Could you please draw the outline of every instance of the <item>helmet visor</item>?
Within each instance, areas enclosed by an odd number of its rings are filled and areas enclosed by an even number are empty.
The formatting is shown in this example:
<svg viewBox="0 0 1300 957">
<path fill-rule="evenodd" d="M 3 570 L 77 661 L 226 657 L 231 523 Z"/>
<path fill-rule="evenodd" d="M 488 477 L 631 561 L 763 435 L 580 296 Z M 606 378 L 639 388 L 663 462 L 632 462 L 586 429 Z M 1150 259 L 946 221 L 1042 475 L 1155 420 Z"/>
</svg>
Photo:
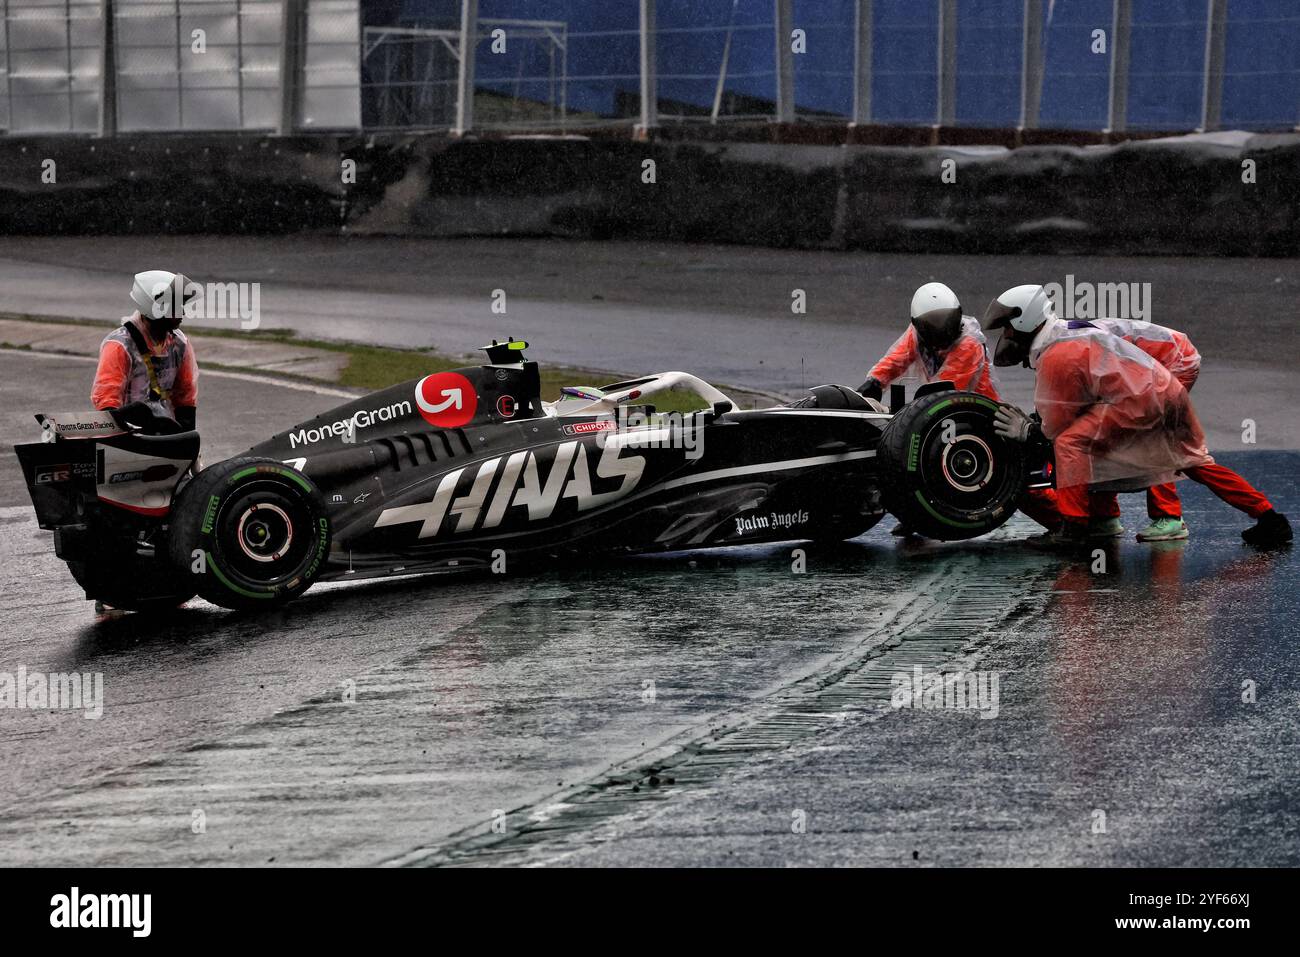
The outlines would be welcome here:
<svg viewBox="0 0 1300 957">
<path fill-rule="evenodd" d="M 995 366 L 1004 367 L 1027 363 L 1034 336 L 1032 334 L 1022 333 L 1007 325 L 1002 328 L 999 340 L 994 352 L 993 361 Z"/>
<path fill-rule="evenodd" d="M 934 310 L 913 318 L 912 323 L 916 329 L 919 340 L 930 351 L 944 351 L 951 347 L 960 335 L 962 314 L 960 307 L 952 309 Z"/>
<path fill-rule="evenodd" d="M 984 330 L 990 330 L 1007 327 L 1014 318 L 1018 317 L 1021 313 L 1020 307 L 1007 305 L 996 299 L 989 304 L 984 317 Z"/>
</svg>

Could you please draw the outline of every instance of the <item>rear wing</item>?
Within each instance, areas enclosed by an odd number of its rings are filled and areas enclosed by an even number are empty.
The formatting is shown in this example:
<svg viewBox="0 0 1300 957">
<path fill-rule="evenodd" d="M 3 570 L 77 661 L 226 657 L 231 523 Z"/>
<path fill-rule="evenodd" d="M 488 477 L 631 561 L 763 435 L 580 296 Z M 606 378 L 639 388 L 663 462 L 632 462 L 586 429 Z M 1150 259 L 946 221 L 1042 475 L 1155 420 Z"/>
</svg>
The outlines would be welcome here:
<svg viewBox="0 0 1300 957">
<path fill-rule="evenodd" d="M 47 442 L 57 439 L 69 439 L 103 438 L 122 434 L 123 430 L 115 421 L 108 411 L 85 411 L 83 412 L 49 413 L 38 413 L 35 417 L 44 432 L 43 440 Z"/>
<path fill-rule="evenodd" d="M 14 446 L 42 529 L 84 524 L 89 514 L 104 505 L 147 517 L 160 518 L 169 513 L 171 498 L 179 482 L 197 461 L 201 441 L 196 431 L 159 435 L 123 430 L 108 412 L 38 413 L 36 419 L 41 425 L 41 441 Z"/>
<path fill-rule="evenodd" d="M 64 441 L 104 438 L 123 434 L 109 412 L 99 411 L 36 413 L 35 418 L 41 427 L 41 441 L 17 445 L 15 449 L 41 528 L 48 529 L 84 522 L 86 503 L 96 498 L 97 468 L 96 443 L 92 441 Z"/>
</svg>

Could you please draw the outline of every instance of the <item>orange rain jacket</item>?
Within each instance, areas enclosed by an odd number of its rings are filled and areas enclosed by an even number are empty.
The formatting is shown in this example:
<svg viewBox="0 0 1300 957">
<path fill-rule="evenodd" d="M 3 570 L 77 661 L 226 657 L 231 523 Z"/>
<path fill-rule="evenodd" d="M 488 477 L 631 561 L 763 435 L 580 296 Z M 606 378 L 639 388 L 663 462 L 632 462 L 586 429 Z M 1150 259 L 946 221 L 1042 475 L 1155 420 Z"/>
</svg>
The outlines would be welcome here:
<svg viewBox="0 0 1300 957">
<path fill-rule="evenodd" d="M 1201 426 L 1183 385 L 1150 355 L 1116 336 L 1091 328 L 1071 329 L 1058 319 L 1035 340 L 1030 360 L 1037 373 L 1035 405 L 1042 419 L 1043 433 L 1054 442 L 1058 488 L 1088 484 L 1125 488 L 1140 488 L 1173 480 L 1175 471 L 1213 463 Z"/>
<path fill-rule="evenodd" d="M 184 334 L 178 330 L 171 332 L 161 342 L 154 342 L 140 313 L 136 312 L 106 337 L 101 344 L 99 362 L 91 395 L 91 404 L 98 410 L 122 407 L 136 401 L 146 402 L 158 414 L 174 418 L 176 407 L 196 407 L 198 370 L 193 350 Z M 158 382 L 166 396 L 160 400 L 152 399 L 148 371 L 125 327 L 125 323 L 132 323 L 142 334 L 152 356 Z"/>
<path fill-rule="evenodd" d="M 943 354 L 931 353 L 920 345 L 915 327 L 911 323 L 882 359 L 870 370 L 869 375 L 885 386 L 913 369 L 925 382 L 951 380 L 957 389 L 976 392 L 1000 402 L 992 375 L 992 365 L 986 341 L 977 319 L 963 315 L 961 333 L 955 343 Z"/>
<path fill-rule="evenodd" d="M 1198 377 L 1201 365 L 1201 356 L 1185 334 L 1177 330 L 1147 322 L 1121 319 L 1091 320 L 1092 325 L 1135 345 L 1165 367 L 1186 388 L 1190 390 Z"/>
</svg>

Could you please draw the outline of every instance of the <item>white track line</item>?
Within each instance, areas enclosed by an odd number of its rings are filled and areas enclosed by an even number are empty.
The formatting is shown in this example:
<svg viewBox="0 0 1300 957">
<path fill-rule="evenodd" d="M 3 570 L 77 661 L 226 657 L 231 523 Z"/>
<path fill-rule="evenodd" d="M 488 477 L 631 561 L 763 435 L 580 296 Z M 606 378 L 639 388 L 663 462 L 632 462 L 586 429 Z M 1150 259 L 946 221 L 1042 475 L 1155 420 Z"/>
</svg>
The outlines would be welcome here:
<svg viewBox="0 0 1300 957">
<path fill-rule="evenodd" d="M 326 385 L 321 385 L 244 372 L 240 372 L 200 367 L 201 375 L 207 376 L 272 385 L 288 389 L 323 395 L 353 399 L 358 398 L 358 393 Z M 0 348 L 0 354 L 50 359 L 81 361 L 89 363 L 98 363 L 98 357 L 67 353 L 7 348 Z"/>
</svg>

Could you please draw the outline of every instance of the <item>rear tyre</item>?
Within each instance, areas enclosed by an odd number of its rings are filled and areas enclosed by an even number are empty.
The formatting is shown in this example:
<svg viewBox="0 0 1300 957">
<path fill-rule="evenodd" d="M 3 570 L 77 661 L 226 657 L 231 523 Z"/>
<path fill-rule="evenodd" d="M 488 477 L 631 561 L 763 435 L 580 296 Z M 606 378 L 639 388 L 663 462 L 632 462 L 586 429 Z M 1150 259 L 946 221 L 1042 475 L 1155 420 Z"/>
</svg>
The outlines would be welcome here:
<svg viewBox="0 0 1300 957">
<path fill-rule="evenodd" d="M 1024 445 L 997 436 L 992 419 L 1000 404 L 979 394 L 946 390 L 922 395 L 895 415 L 881 436 L 877 453 L 884 506 L 905 525 L 923 536 L 943 540 L 961 540 L 983 535 L 1002 525 L 1014 512 L 1027 481 L 1027 463 Z"/>
<path fill-rule="evenodd" d="M 266 609 L 281 605 L 306 591 L 324 570 L 331 539 L 330 523 L 321 493 L 307 477 L 286 465 L 271 459 L 245 457 L 224 461 L 202 471 L 182 489 L 173 506 L 167 546 L 173 567 L 189 575 L 196 592 L 208 601 L 226 608 L 250 610 Z"/>
</svg>

